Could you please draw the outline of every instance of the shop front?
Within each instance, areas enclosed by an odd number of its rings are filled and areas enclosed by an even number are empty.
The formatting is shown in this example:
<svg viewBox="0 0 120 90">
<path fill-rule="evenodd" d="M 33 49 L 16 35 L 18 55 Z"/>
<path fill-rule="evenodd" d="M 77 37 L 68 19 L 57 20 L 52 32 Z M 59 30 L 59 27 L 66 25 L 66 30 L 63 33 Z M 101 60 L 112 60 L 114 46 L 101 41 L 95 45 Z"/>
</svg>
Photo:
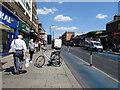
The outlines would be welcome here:
<svg viewBox="0 0 120 90">
<path fill-rule="evenodd" d="M 18 30 L 20 35 L 23 35 L 23 39 L 25 42 L 27 46 L 27 48 L 29 43 L 30 37 L 30 28 L 27 24 L 22 21 L 19 21 Z"/>
<path fill-rule="evenodd" d="M 5 56 L 9 55 L 8 52 L 9 48 L 10 50 L 10 45 L 13 39 L 16 39 L 18 34 L 17 25 L 18 27 L 18 20 L 17 16 L 14 15 L 14 14 L 1 4 L 0 5 L 0 56 Z"/>
<path fill-rule="evenodd" d="M 34 39 L 34 41 L 39 39 L 38 34 L 34 29 L 31 29 L 30 39 Z"/>
<path fill-rule="evenodd" d="M 118 52 L 120 48 L 120 31 L 114 31 L 106 33 L 105 37 L 100 37 L 104 39 L 102 40 L 106 41 L 104 42 L 105 46 L 104 44 L 106 50 L 110 50 L 113 51 Z"/>
<path fill-rule="evenodd" d="M 112 32 L 112 43 L 114 51 L 117 51 L 117 53 L 120 49 L 120 31 L 116 31 Z"/>
</svg>

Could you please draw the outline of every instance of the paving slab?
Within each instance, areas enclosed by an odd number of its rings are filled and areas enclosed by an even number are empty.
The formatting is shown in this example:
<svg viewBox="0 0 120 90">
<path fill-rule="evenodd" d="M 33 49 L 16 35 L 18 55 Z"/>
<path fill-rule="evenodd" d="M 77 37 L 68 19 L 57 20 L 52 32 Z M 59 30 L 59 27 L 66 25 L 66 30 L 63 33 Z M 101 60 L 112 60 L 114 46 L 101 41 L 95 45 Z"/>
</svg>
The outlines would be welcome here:
<svg viewBox="0 0 120 90">
<path fill-rule="evenodd" d="M 47 66 L 48 63 L 46 59 L 45 65 L 41 68 L 38 68 L 34 66 L 35 61 L 38 56 L 42 54 L 41 52 L 37 52 L 39 53 L 35 53 L 33 59 L 33 63 L 30 63 L 30 66 L 27 68 L 26 69 L 24 64 L 23 69 L 24 70 L 27 72 L 19 75 L 13 75 L 11 71 L 13 70 L 13 57 L 11 56 L 9 56 L 3 59 L 3 60 L 8 61 L 8 63 L 4 65 L 4 69 L 8 69 L 6 70 L 4 70 L 1 74 L 0 78 L 2 82 L 3 83 L 0 83 L 2 86 L 2 88 L 82 88 L 77 81 L 68 68 L 64 62 L 63 60 L 63 62 L 61 66 L 62 67 Z M 46 53 L 49 57 L 52 50 L 50 49 L 46 52 Z"/>
</svg>

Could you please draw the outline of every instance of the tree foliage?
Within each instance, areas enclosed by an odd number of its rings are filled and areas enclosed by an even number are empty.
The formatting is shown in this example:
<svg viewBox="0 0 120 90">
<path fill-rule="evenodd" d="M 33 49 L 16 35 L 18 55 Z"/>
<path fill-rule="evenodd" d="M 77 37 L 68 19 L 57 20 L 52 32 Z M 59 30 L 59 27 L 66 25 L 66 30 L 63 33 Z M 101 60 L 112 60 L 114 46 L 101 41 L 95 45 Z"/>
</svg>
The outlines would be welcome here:
<svg viewBox="0 0 120 90">
<path fill-rule="evenodd" d="M 92 32 L 88 32 L 87 35 L 96 35 L 97 31 L 90 31 Z"/>
</svg>

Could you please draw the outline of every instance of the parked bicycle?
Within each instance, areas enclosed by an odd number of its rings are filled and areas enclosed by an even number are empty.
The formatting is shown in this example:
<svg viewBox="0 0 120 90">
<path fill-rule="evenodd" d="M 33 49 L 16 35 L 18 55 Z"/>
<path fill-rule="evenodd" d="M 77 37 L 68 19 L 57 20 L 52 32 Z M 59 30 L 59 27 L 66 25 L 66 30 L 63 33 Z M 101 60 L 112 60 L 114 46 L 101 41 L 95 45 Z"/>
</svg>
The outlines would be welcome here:
<svg viewBox="0 0 120 90">
<path fill-rule="evenodd" d="M 51 52 L 51 56 L 50 57 L 45 54 L 47 53 L 45 53 L 47 49 L 42 48 L 43 52 L 42 50 L 42 55 L 38 56 L 35 62 L 35 66 L 39 68 L 41 68 L 45 63 L 45 59 L 46 59 L 48 60 L 49 64 L 54 65 L 52 66 L 60 67 L 61 65 L 63 60 L 62 59 L 60 55 L 60 51 L 57 51 Z M 45 57 L 46 57 L 46 58 L 45 58 Z"/>
</svg>

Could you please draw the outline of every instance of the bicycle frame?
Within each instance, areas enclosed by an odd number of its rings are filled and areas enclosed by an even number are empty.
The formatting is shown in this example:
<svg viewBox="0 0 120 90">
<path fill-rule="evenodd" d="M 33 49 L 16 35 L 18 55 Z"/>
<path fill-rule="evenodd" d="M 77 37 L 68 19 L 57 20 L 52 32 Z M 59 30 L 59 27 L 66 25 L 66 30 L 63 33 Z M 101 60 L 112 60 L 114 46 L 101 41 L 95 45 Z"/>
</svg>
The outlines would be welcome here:
<svg viewBox="0 0 120 90">
<path fill-rule="evenodd" d="M 43 54 L 47 59 L 49 62 L 51 60 L 50 57 L 48 57 L 44 52 Z"/>
<path fill-rule="evenodd" d="M 51 52 L 51 55 L 49 56 L 45 53 L 46 49 L 42 49 L 42 55 L 38 56 L 38 58 L 36 60 L 35 66 L 39 68 L 43 66 L 45 62 L 45 59 L 47 59 L 49 63 L 50 64 L 56 66 L 56 67 L 61 66 L 62 61 L 60 59 L 60 55 L 59 57 L 60 52 L 58 51 Z"/>
<path fill-rule="evenodd" d="M 46 57 L 48 61 L 51 61 L 50 57 L 49 57 L 45 54 L 45 50 L 42 52 L 44 57 Z"/>
<path fill-rule="evenodd" d="M 47 49 L 42 49 L 42 55 L 47 58 L 48 61 L 52 61 L 51 60 L 55 58 L 50 56 L 50 57 L 47 56 L 45 52 L 46 52 Z"/>
</svg>

